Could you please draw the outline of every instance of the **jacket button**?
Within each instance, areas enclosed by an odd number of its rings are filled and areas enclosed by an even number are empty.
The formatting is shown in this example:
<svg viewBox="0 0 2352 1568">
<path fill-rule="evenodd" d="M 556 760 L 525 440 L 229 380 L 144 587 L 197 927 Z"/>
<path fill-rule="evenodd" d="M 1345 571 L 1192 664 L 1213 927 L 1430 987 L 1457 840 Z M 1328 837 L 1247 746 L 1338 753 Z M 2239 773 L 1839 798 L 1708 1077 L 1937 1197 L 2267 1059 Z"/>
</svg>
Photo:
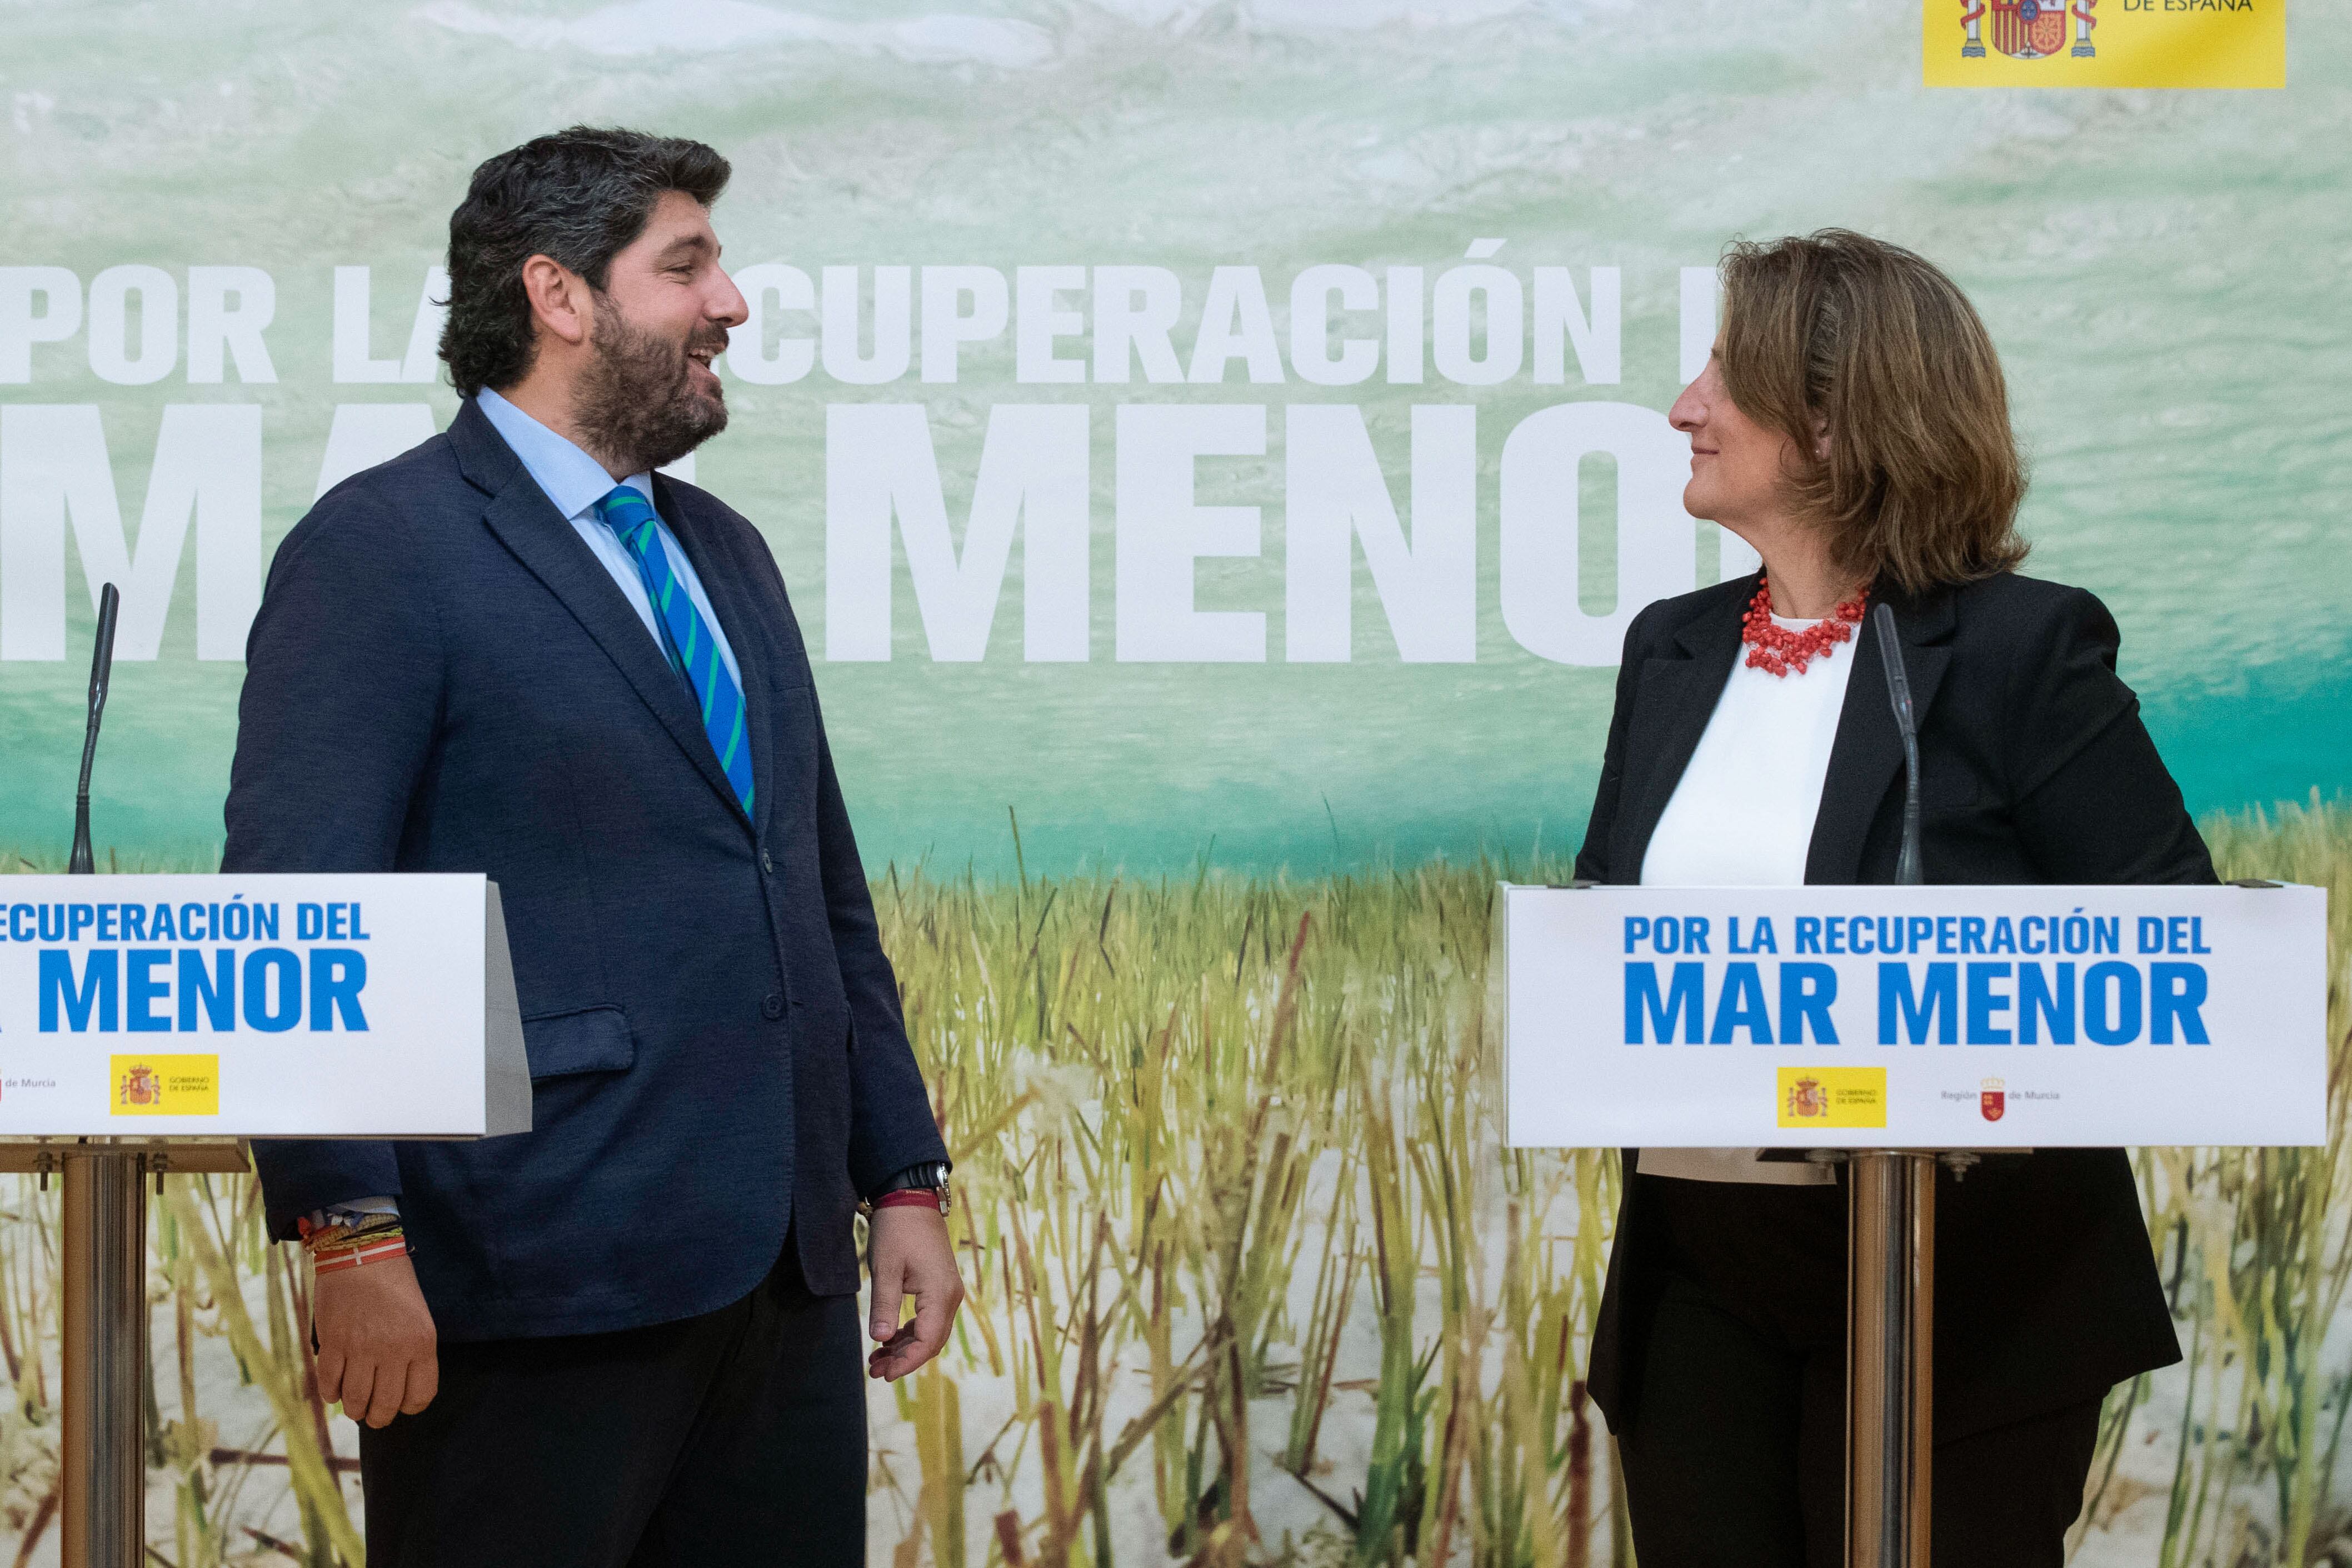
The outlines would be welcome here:
<svg viewBox="0 0 2352 1568">
<path fill-rule="evenodd" d="M 760 860 L 763 872 L 772 876 L 775 873 L 771 857 L 768 851 L 763 847 L 761 851 Z"/>
<path fill-rule="evenodd" d="M 780 994 L 771 993 L 762 999 L 761 1009 L 763 1016 L 771 1021 L 782 1017 L 785 1008 L 784 1000 Z"/>
</svg>

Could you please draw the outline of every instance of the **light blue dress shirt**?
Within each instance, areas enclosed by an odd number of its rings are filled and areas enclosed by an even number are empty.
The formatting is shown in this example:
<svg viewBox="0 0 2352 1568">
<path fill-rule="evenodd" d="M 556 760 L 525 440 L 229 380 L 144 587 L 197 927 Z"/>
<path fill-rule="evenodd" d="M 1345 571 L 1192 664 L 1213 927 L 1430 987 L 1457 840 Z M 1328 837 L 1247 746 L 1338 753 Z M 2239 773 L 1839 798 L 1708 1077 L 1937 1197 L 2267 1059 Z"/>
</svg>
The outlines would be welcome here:
<svg viewBox="0 0 2352 1568">
<path fill-rule="evenodd" d="M 615 484 L 603 466 L 573 442 L 549 428 L 489 388 L 477 394 L 478 405 L 619 587 L 658 647 L 661 641 L 654 609 L 635 560 L 593 509 Z M 712 634 L 720 658 L 740 690 L 743 682 L 736 657 L 695 569 L 665 521 L 655 524 L 674 572 Z M 652 501 L 650 474 L 640 472 L 622 481 Z"/>
</svg>

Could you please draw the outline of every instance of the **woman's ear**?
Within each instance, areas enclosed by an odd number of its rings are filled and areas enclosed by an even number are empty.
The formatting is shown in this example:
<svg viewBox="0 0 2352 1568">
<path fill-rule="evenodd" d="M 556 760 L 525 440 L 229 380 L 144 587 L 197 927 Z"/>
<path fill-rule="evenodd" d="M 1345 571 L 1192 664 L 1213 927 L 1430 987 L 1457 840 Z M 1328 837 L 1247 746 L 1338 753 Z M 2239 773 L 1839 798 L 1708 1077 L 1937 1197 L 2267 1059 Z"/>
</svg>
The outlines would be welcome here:
<svg viewBox="0 0 2352 1568">
<path fill-rule="evenodd" d="M 1813 450 L 1816 460 L 1825 462 L 1830 455 L 1830 427 L 1826 416 L 1817 413 L 1810 416 L 1810 424 L 1812 435 Z"/>
</svg>

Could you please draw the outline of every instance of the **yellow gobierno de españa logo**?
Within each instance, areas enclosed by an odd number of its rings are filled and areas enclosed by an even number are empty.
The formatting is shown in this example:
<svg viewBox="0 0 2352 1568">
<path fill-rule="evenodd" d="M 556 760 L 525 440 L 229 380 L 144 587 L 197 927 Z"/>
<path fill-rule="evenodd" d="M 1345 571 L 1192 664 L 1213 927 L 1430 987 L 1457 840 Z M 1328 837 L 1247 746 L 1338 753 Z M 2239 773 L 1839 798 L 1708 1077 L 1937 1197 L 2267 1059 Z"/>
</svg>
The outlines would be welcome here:
<svg viewBox="0 0 2352 1568">
<path fill-rule="evenodd" d="M 1993 87 L 2276 89 L 2285 86 L 2285 0 L 1923 0 L 1923 67 L 1925 85 L 1931 87 Z"/>
<path fill-rule="evenodd" d="M 1886 1124 L 1886 1069 L 1883 1068 L 1782 1068 L 1778 1069 L 1779 1126 L 1785 1129 L 1883 1129 Z"/>
<path fill-rule="evenodd" d="M 217 1115 L 219 1111 L 219 1058 L 215 1055 L 162 1055 L 158 1056 L 115 1056 L 110 1058 L 110 1075 L 114 1085 L 109 1112 L 114 1115 Z"/>
</svg>

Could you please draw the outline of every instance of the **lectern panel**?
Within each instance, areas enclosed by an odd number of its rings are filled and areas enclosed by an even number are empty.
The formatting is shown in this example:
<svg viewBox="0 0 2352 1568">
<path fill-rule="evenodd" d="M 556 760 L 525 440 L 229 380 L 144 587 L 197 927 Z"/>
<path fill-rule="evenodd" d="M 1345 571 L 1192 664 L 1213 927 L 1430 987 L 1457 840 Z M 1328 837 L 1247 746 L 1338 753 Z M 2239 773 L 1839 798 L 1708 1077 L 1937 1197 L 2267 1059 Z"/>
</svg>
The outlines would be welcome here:
<svg viewBox="0 0 2352 1568">
<path fill-rule="evenodd" d="M 491 889 L 481 875 L 193 876 L 10 877 L 0 902 L 0 1136 L 144 1138 L 187 1136 L 471 1137 L 528 1127 L 528 1105 L 491 1067 L 492 1046 L 514 1050 L 512 982 Z"/>
<path fill-rule="evenodd" d="M 2326 1139 L 2326 892 L 2309 887 L 1902 887 L 1692 889 L 1504 887 L 1502 923 L 1509 1142 L 1523 1146 L 2016 1148 L 2126 1144 L 2319 1145 Z"/>
</svg>

